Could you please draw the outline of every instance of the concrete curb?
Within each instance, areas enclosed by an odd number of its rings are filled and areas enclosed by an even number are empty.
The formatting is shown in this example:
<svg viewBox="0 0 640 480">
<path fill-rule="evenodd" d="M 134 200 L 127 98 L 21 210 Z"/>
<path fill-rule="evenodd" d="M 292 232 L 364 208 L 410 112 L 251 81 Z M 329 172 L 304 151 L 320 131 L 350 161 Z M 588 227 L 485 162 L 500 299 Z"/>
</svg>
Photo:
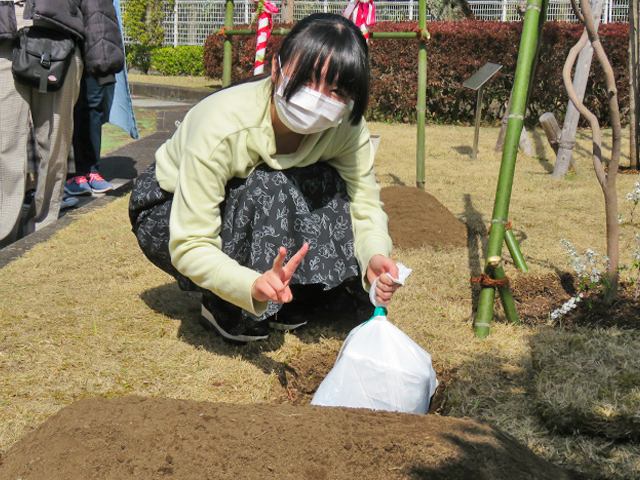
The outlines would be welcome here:
<svg viewBox="0 0 640 480">
<path fill-rule="evenodd" d="M 130 82 L 130 91 L 133 96 L 151 97 L 190 103 L 196 103 L 208 96 L 216 91 L 216 89 L 183 87 L 155 84 Z"/>
</svg>

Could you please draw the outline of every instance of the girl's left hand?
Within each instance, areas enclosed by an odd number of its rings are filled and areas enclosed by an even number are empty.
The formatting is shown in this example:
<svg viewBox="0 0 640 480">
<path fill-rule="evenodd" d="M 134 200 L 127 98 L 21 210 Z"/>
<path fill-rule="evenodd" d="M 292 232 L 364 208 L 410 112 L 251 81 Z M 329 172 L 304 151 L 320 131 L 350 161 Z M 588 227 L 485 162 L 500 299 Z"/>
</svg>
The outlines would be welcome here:
<svg viewBox="0 0 640 480">
<path fill-rule="evenodd" d="M 369 262 L 367 269 L 367 279 L 371 285 L 377 277 L 378 281 L 375 289 L 376 301 L 385 306 L 389 305 L 391 298 L 395 292 L 401 285 L 392 281 L 389 275 L 397 279 L 399 275 L 398 268 L 394 261 L 387 257 L 379 254 L 373 256 Z"/>
</svg>

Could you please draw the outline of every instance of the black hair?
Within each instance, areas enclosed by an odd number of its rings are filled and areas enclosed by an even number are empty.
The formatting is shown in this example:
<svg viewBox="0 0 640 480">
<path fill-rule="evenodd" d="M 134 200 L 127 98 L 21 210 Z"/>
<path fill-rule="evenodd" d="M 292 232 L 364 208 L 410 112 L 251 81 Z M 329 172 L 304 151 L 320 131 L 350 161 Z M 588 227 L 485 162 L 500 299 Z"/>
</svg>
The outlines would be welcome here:
<svg viewBox="0 0 640 480">
<path fill-rule="evenodd" d="M 331 84 L 335 83 L 337 87 L 350 97 L 354 103 L 349 119 L 352 125 L 357 125 L 361 120 L 367 108 L 370 87 L 369 54 L 367 43 L 362 33 L 351 20 L 336 14 L 326 13 L 316 13 L 305 18 L 297 23 L 283 41 L 279 50 L 280 61 L 283 67 L 292 61 L 296 63 L 284 91 L 284 98 L 288 101 L 299 88 L 309 81 L 321 81 L 324 66 L 329 61 L 325 81 Z M 280 69 L 277 69 L 277 79 L 280 75 Z M 275 63 L 279 60 L 274 58 Z"/>
</svg>

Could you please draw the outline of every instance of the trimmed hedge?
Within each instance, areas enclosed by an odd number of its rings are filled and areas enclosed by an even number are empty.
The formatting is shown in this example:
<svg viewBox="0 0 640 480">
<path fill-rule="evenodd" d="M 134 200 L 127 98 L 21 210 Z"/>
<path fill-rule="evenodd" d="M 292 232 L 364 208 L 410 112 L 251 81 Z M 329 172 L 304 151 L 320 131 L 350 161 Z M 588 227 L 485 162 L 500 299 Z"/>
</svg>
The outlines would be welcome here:
<svg viewBox="0 0 640 480">
<path fill-rule="evenodd" d="M 163 75 L 174 76 L 183 75 L 200 76 L 204 75 L 203 56 L 203 47 L 196 46 L 161 47 L 151 49 L 136 45 L 126 46 L 127 58 L 127 63 L 130 68 L 136 68 L 144 72 L 149 70 L 153 70 Z"/>
<path fill-rule="evenodd" d="M 171 75 L 169 76 L 184 75 L 200 76 L 204 75 L 203 56 L 203 47 L 197 46 L 179 46 L 177 47 L 166 47 L 154 49 L 151 54 L 151 69 L 155 70 L 163 75 Z"/>
<path fill-rule="evenodd" d="M 461 21 L 457 22 L 429 22 L 428 27 L 431 37 L 427 47 L 427 120 L 432 122 L 469 124 L 474 121 L 476 93 L 461 84 L 487 62 L 501 64 L 504 68 L 485 86 L 483 119 L 491 123 L 499 122 L 513 86 L 522 27 L 522 22 Z M 416 117 L 418 45 L 417 40 L 375 39 L 370 40 L 372 84 L 370 102 L 367 119 L 385 121 L 414 122 Z M 551 111 L 561 120 L 564 116 L 568 99 L 562 80 L 562 70 L 569 51 L 583 33 L 581 24 L 559 22 L 548 22 L 544 30 L 527 116 L 527 124 L 537 124 L 540 114 Z M 628 115 L 628 24 L 614 23 L 600 25 L 601 40 L 615 71 L 621 115 L 624 121 Z M 594 56 L 584 103 L 598 116 L 601 126 L 609 126 L 609 115 L 604 74 Z M 232 38 L 233 48 L 232 82 L 251 76 L 255 57 L 255 36 L 238 36 Z M 211 35 L 204 44 L 204 68 L 207 75 L 214 78 L 222 77 L 223 36 Z M 379 22 L 374 31 L 411 31 L 417 27 L 417 22 Z M 268 52 L 276 52 L 282 40 L 281 36 L 272 36 L 268 43 Z M 275 28 L 291 28 L 292 24 L 278 24 Z M 249 29 L 248 24 L 234 28 Z"/>
</svg>

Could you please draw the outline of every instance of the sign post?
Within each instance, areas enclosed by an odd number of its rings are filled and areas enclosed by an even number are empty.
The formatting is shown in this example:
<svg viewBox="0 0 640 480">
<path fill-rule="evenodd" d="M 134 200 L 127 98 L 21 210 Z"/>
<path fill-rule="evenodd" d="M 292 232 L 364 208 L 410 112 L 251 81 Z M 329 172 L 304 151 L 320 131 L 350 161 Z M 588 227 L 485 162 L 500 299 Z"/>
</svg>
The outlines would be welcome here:
<svg viewBox="0 0 640 480">
<path fill-rule="evenodd" d="M 472 160 L 476 160 L 477 156 L 479 136 L 479 131 L 482 107 L 483 93 L 485 83 L 495 75 L 502 67 L 501 65 L 488 62 L 462 84 L 463 86 L 477 91 L 477 99 L 475 125 L 474 139 L 472 155 Z"/>
</svg>

